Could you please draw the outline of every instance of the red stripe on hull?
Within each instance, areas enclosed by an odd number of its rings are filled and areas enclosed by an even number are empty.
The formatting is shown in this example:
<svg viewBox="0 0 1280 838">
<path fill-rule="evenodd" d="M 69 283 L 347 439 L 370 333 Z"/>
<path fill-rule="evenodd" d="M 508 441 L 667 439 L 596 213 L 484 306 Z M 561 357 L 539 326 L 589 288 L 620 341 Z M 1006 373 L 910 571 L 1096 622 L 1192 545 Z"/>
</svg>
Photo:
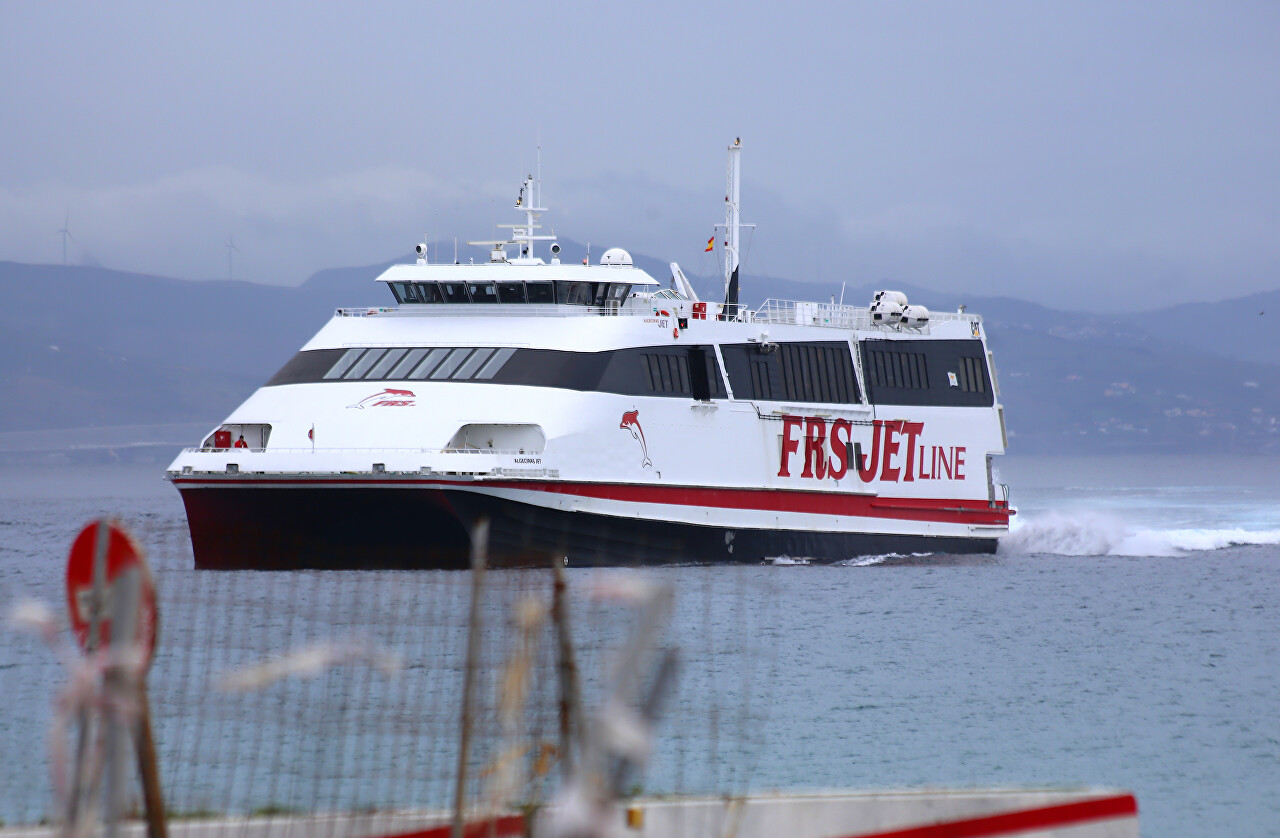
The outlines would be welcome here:
<svg viewBox="0 0 1280 838">
<path fill-rule="evenodd" d="M 786 512 L 913 521 L 1006 526 L 1012 513 L 1006 502 L 993 505 L 984 500 L 914 498 L 900 498 L 813 491 L 620 484 L 544 481 L 485 480 L 468 483 L 450 481 L 388 478 L 384 479 L 340 478 L 219 478 L 173 478 L 179 488 L 219 487 L 239 485 L 263 488 L 297 486 L 416 486 L 471 491 L 489 488 L 515 489 L 622 502 L 775 512 Z"/>
</svg>

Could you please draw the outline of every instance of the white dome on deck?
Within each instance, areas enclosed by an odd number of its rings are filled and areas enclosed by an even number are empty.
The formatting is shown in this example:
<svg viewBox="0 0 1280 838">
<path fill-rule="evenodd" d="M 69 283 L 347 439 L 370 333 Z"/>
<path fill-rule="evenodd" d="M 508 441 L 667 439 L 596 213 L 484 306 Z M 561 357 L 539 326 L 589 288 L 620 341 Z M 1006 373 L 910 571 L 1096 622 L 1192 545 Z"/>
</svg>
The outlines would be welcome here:
<svg viewBox="0 0 1280 838">
<path fill-rule="evenodd" d="M 629 267 L 633 265 L 632 259 L 629 253 L 623 249 L 615 247 L 607 250 L 603 253 L 600 259 L 600 264 L 607 266 L 625 266 Z"/>
</svg>

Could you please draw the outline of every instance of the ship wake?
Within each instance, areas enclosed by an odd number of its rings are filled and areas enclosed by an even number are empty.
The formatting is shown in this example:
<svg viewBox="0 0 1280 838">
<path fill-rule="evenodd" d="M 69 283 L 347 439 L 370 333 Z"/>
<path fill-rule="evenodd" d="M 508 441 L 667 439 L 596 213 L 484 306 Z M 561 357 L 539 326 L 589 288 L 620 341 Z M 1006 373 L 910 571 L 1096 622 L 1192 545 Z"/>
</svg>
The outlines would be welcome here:
<svg viewBox="0 0 1280 838">
<path fill-rule="evenodd" d="M 999 553 L 1009 555 L 1029 555 L 1175 557 L 1194 552 L 1207 552 L 1235 546 L 1280 544 L 1280 530 L 1249 530 L 1238 527 L 1214 528 L 1146 528 L 1135 526 L 1116 515 L 1100 512 L 1050 513 L 1016 521 L 1009 535 L 1001 540 Z"/>
</svg>

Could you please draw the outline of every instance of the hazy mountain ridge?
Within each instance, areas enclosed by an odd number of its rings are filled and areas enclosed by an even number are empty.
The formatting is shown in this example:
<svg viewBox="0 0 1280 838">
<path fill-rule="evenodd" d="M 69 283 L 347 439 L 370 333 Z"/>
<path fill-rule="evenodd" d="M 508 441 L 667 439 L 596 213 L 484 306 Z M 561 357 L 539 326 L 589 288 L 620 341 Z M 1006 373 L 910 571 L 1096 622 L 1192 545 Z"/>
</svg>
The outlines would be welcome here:
<svg viewBox="0 0 1280 838">
<path fill-rule="evenodd" d="M 374 279 L 387 264 L 321 271 L 296 289 L 217 280 L 195 282 L 91 268 L 0 263 L 0 285 L 6 305 L 0 311 L 0 400 L 9 408 L 0 417 L 0 431 L 187 421 L 215 424 L 286 361 L 340 306 L 391 305 L 390 295 Z M 1016 299 L 940 293 L 898 285 L 912 299 L 941 312 L 962 304 L 983 315 L 998 369 L 1012 446 L 1026 451 L 1141 450 L 1280 450 L 1280 365 L 1249 360 L 1267 352 L 1244 338 L 1196 348 L 1179 343 L 1206 330 L 1155 328 L 1220 306 L 1226 311 L 1280 302 L 1280 292 L 1200 307 L 1176 307 L 1139 318 L 1059 311 Z M 743 300 L 754 306 L 766 297 L 825 300 L 842 289 L 775 278 L 744 277 Z M 668 263 L 636 255 L 635 263 L 665 283 Z M 719 278 L 689 276 L 704 296 L 718 296 Z M 865 305 L 874 288 L 845 287 L 844 302 Z M 586 248 L 564 241 L 566 263 L 580 261 Z"/>
</svg>

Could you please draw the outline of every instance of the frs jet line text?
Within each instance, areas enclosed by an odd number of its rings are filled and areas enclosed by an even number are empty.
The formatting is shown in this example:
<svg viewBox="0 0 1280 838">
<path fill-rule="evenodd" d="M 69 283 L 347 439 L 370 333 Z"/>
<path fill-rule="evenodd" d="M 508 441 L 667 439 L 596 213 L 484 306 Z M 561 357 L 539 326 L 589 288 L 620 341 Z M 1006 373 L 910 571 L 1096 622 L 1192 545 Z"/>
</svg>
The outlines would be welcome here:
<svg viewBox="0 0 1280 838">
<path fill-rule="evenodd" d="M 851 443 L 853 425 L 845 419 L 836 419 L 830 426 L 830 456 L 827 452 L 828 429 L 826 420 L 818 417 L 784 416 L 779 477 L 791 477 L 792 457 L 799 453 L 803 443 L 803 467 L 799 476 L 803 478 L 840 480 L 851 470 L 865 483 L 877 479 L 883 482 L 912 482 L 918 480 L 964 480 L 966 447 L 926 446 L 918 443 L 925 423 L 900 420 L 875 420 L 872 424 L 871 453 L 864 456 L 860 444 Z"/>
</svg>

